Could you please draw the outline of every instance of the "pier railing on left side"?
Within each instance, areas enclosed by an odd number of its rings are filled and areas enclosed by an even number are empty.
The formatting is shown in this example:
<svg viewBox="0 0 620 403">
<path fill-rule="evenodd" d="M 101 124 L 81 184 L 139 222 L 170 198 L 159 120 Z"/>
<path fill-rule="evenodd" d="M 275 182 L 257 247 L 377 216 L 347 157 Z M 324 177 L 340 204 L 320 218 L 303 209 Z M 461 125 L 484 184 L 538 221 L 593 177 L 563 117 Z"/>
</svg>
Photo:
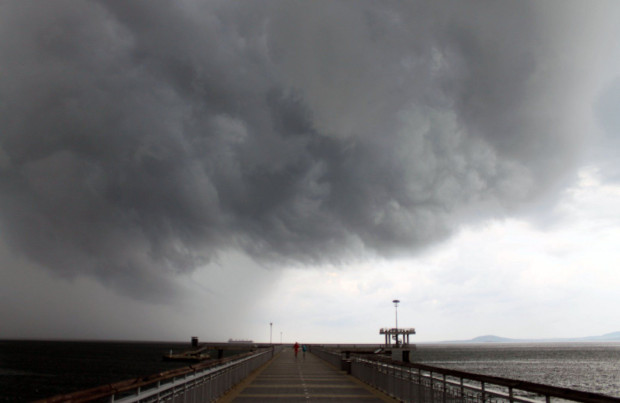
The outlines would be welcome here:
<svg viewBox="0 0 620 403">
<path fill-rule="evenodd" d="M 125 381 L 42 400 L 38 403 L 52 403 L 70 401 L 99 401 L 132 403 L 137 402 L 141 403 L 167 401 L 172 402 L 185 402 L 192 401 L 207 402 L 214 401 L 247 377 L 255 370 L 270 360 L 277 353 L 281 351 L 282 346 L 276 345 L 212 363 L 200 364 L 161 373 L 152 376 Z"/>
</svg>

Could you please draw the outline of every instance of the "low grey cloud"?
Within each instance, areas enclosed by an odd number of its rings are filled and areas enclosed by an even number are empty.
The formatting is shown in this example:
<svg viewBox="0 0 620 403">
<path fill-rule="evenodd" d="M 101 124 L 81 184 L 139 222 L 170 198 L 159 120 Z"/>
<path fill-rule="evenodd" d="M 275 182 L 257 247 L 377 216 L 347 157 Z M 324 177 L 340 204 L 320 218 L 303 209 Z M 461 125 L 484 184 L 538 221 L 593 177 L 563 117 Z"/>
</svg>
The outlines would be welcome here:
<svg viewBox="0 0 620 403">
<path fill-rule="evenodd" d="M 536 199 L 572 168 L 583 138 L 571 128 L 571 90 L 580 71 L 579 48 L 557 48 L 558 43 L 575 34 L 551 22 L 554 13 L 532 2 L 414 2 L 410 3 L 330 2 L 64 1 L 49 3 L 30 1 L 2 2 L 0 16 L 0 215 L 3 237 L 12 249 L 60 276 L 89 275 L 122 292 L 153 300 L 171 295 L 170 276 L 191 271 L 229 249 L 241 250 L 268 265 L 348 262 L 361 254 L 410 254 L 450 235 L 463 222 L 510 213 Z"/>
<path fill-rule="evenodd" d="M 620 150 L 620 116 L 618 113 L 618 105 L 620 105 L 620 78 L 616 78 L 609 87 L 605 89 L 597 100 L 595 107 L 595 111 L 598 122 L 601 128 L 601 136 L 597 139 L 596 146 L 593 150 L 591 157 L 601 169 L 600 173 L 603 179 L 615 183 L 620 182 L 620 170 L 617 164 L 617 157 Z"/>
</svg>

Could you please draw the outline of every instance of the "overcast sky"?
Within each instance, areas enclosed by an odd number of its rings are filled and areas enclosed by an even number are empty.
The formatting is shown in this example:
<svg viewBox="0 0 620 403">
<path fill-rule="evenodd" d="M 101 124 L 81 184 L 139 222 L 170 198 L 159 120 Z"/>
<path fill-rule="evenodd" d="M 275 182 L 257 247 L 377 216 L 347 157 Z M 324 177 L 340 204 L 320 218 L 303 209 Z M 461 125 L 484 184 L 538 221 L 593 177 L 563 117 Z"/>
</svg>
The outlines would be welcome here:
<svg viewBox="0 0 620 403">
<path fill-rule="evenodd" d="M 381 343 L 379 328 L 394 325 L 393 299 L 400 298 L 399 325 L 418 330 L 415 342 L 463 339 L 488 334 L 519 338 L 575 337 L 620 331 L 620 249 L 620 44 L 620 3 L 613 1 L 394 1 L 183 1 L 60 0 L 49 2 L 21 0 L 0 3 L 0 338 L 187 340 L 193 335 L 205 340 L 250 339 L 269 342 L 271 321 L 274 341 Z"/>
</svg>

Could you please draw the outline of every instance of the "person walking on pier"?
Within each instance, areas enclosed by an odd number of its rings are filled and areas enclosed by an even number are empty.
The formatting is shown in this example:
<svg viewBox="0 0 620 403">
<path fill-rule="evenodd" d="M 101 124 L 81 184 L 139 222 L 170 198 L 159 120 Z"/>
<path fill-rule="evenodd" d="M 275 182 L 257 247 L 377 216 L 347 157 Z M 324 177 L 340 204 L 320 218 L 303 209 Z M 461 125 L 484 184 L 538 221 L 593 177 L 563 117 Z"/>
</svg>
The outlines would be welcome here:
<svg viewBox="0 0 620 403">
<path fill-rule="evenodd" d="M 295 358 L 297 358 L 299 347 L 299 346 L 298 342 L 295 342 L 294 347 L 293 345 L 295 356 Z"/>
<path fill-rule="evenodd" d="M 306 355 L 307 347 L 304 343 L 302 346 L 303 359 L 304 358 L 305 360 Z"/>
</svg>

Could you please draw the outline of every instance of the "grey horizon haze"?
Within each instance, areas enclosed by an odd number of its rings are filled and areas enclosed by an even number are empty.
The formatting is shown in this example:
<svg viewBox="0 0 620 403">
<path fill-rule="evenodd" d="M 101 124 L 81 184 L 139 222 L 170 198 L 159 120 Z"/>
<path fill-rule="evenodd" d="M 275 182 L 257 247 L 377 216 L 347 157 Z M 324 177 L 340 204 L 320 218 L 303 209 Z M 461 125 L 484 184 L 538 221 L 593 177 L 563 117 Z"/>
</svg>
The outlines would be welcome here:
<svg viewBox="0 0 620 403">
<path fill-rule="evenodd" d="M 281 1 L 247 2 L 211 1 L 26 1 L 0 1 L 0 256 L 6 284 L 19 284 L 41 300 L 8 290 L 2 291 L 2 323 L 16 326 L 10 337 L 72 336 L 71 330 L 54 329 L 54 318 L 42 319 L 41 327 L 18 320 L 7 305 L 45 306 L 45 295 L 57 292 L 40 280 L 29 289 L 28 270 L 35 270 L 54 284 L 89 284 L 109 291 L 127 303 L 173 310 L 188 289 L 179 283 L 216 264 L 211 283 L 190 280 L 206 294 L 236 295 L 235 308 L 209 306 L 219 314 L 211 319 L 227 322 L 267 293 L 285 267 L 300 270 L 361 264 L 369 260 L 414 258 L 442 245 L 465 226 L 520 216 L 541 227 L 554 226 L 553 206 L 588 158 L 609 166 L 607 181 L 616 183 L 618 85 L 610 85 L 608 35 L 616 31 L 612 15 L 620 10 L 614 2 L 594 2 L 598 7 L 572 1 L 464 2 Z M 80 308 L 85 296 L 78 291 L 69 297 L 79 319 L 96 310 L 101 317 L 123 315 L 121 302 Z M 105 325 L 108 337 L 143 337 L 133 333 Z M 599 122 L 607 137 L 592 136 L 592 122 Z M 225 263 L 229 258 L 243 268 L 240 274 Z M 242 279 L 264 276 L 265 280 L 246 285 Z M 63 315 L 62 309 L 48 307 L 50 315 Z M 128 318 L 140 317 L 138 307 Z M 79 320 L 59 320 L 67 326 Z"/>
</svg>

